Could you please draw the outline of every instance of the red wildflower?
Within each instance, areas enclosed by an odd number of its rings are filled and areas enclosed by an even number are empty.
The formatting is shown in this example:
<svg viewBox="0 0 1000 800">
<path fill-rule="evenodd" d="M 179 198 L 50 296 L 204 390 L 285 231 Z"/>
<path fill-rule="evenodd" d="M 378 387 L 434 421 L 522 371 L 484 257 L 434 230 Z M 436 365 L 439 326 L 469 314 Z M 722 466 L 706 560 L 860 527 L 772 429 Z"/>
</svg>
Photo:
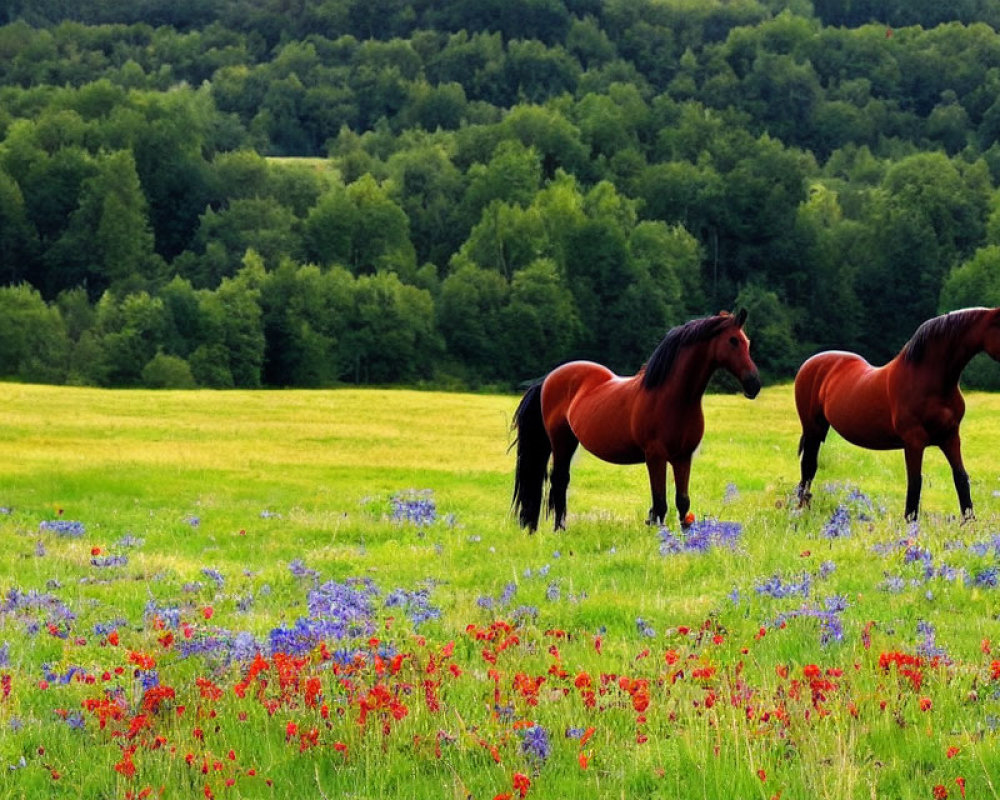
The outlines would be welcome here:
<svg viewBox="0 0 1000 800">
<path fill-rule="evenodd" d="M 118 772 L 126 778 L 130 779 L 134 776 L 136 769 L 132 756 L 136 749 L 136 745 L 132 745 L 124 749 L 122 755 L 122 759 L 114 765 L 114 770 Z"/>
<path fill-rule="evenodd" d="M 952 746 L 947 749 L 946 754 L 946 758 L 950 759 L 958 755 L 961 750 L 956 746 Z"/>
<path fill-rule="evenodd" d="M 945 800 L 948 796 L 948 792 L 945 786 L 941 784 L 936 784 L 933 789 L 933 797 L 937 800 Z"/>
<path fill-rule="evenodd" d="M 757 771 L 757 775 L 761 782 L 765 782 L 766 780 L 766 773 L 764 769 L 758 769 Z"/>
<path fill-rule="evenodd" d="M 965 798 L 966 794 L 965 793 L 965 779 L 960 776 L 955 779 L 955 783 L 959 786 L 960 793 L 962 798 Z"/>
<path fill-rule="evenodd" d="M 514 773 L 513 778 L 513 787 L 519 794 L 521 798 L 525 797 L 530 787 L 531 783 L 530 778 L 526 775 L 522 773 Z"/>
<path fill-rule="evenodd" d="M 925 712 L 931 709 L 933 704 L 931 699 L 925 696 L 920 698 L 919 704 L 921 711 Z"/>
<path fill-rule="evenodd" d="M 583 734 L 580 739 L 580 747 L 582 748 L 595 732 L 597 730 L 592 726 L 587 728 Z"/>
<path fill-rule="evenodd" d="M 586 770 L 588 766 L 589 762 L 589 755 L 581 751 L 578 757 L 579 764 L 581 769 Z"/>
<path fill-rule="evenodd" d="M 117 630 L 113 630 L 108 636 L 107 639 L 109 643 L 113 646 L 119 646 L 119 636 Z"/>
<path fill-rule="evenodd" d="M 156 662 L 154 658 L 150 655 L 135 651 L 128 651 L 128 660 L 143 670 L 151 670 L 155 668 Z"/>
</svg>

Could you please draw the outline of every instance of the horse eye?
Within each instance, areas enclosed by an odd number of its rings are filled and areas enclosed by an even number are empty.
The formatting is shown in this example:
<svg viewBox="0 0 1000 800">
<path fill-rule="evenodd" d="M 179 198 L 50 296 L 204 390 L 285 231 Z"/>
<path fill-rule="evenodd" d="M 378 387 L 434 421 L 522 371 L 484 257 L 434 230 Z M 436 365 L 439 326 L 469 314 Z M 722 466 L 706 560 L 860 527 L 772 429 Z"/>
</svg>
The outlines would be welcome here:
<svg viewBox="0 0 1000 800">
<path fill-rule="evenodd" d="M 729 342 L 734 347 L 738 346 L 739 341 L 738 341 L 737 337 L 733 336 L 734 337 L 730 337 Z"/>
</svg>

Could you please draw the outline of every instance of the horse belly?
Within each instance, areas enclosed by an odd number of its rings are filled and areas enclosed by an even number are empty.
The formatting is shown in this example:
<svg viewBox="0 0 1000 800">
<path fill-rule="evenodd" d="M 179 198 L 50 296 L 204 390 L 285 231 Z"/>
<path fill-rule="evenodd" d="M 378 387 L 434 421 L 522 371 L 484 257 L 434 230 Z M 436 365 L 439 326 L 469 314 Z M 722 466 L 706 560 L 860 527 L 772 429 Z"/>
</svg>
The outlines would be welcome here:
<svg viewBox="0 0 1000 800">
<path fill-rule="evenodd" d="M 900 448 L 904 445 L 895 430 L 884 380 L 872 370 L 870 374 L 862 374 L 856 371 L 829 380 L 823 389 L 823 409 L 827 420 L 837 433 L 852 444 L 869 449 L 883 450 Z"/>
<path fill-rule="evenodd" d="M 602 460 L 616 464 L 635 464 L 645 461 L 644 451 L 633 439 L 630 428 L 630 416 L 625 398 L 616 396 L 614 391 L 601 392 L 597 390 L 586 397 L 578 397 L 571 406 L 568 421 L 574 434 L 586 450 Z"/>
</svg>

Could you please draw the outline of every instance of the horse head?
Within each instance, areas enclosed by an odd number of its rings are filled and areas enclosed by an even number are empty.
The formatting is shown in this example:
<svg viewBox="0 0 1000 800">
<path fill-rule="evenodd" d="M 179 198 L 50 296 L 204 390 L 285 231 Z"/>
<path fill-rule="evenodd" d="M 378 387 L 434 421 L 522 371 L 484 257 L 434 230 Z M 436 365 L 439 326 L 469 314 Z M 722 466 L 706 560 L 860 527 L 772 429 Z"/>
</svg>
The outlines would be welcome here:
<svg viewBox="0 0 1000 800">
<path fill-rule="evenodd" d="M 730 317 L 731 324 L 724 326 L 714 342 L 713 355 L 717 364 L 732 374 L 740 382 L 745 396 L 750 399 L 755 399 L 761 388 L 758 370 L 749 353 L 750 340 L 743 329 L 748 313 L 745 308 L 732 315 L 722 311 L 720 316 Z"/>
</svg>

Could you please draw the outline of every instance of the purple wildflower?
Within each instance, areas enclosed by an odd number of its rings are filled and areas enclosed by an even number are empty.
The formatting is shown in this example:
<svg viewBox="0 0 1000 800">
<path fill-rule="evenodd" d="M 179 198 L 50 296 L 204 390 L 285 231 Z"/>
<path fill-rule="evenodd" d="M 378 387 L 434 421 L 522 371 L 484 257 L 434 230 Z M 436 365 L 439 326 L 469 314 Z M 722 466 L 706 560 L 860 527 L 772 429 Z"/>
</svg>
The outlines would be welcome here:
<svg viewBox="0 0 1000 800">
<path fill-rule="evenodd" d="M 655 629 L 642 618 L 641 617 L 636 619 L 636 627 L 639 634 L 644 637 L 651 638 L 656 637 Z"/>
<path fill-rule="evenodd" d="M 419 527 L 428 526 L 437 521 L 437 512 L 432 490 L 410 490 L 398 493 L 391 498 L 392 512 L 392 521 L 413 524 Z"/>
<path fill-rule="evenodd" d="M 63 520 L 59 519 L 42 521 L 39 526 L 40 530 L 54 533 L 59 536 L 73 538 L 82 537 L 85 533 L 85 527 L 83 523 L 78 521 Z"/>
<path fill-rule="evenodd" d="M 704 553 L 715 547 L 735 548 L 742 533 L 742 525 L 737 522 L 720 521 L 711 517 L 701 520 L 696 520 L 683 534 L 676 534 L 664 526 L 659 533 L 661 543 L 659 550 L 662 556 L 683 552 L 691 552 Z"/>
<path fill-rule="evenodd" d="M 531 727 L 522 730 L 522 752 L 539 767 L 543 765 L 549 757 L 551 749 L 548 732 L 540 725 L 536 724 Z"/>
<path fill-rule="evenodd" d="M 92 557 L 90 561 L 91 565 L 97 568 L 111 568 L 120 566 L 124 566 L 128 564 L 128 557 L 124 555 L 113 554 L 106 556 L 98 556 Z"/>
<path fill-rule="evenodd" d="M 302 559 L 295 559 L 289 564 L 289 568 L 293 576 L 299 578 L 308 577 L 315 580 L 319 578 L 319 572 L 307 567 Z"/>
<path fill-rule="evenodd" d="M 415 629 L 428 620 L 440 618 L 441 613 L 440 609 L 430 605 L 430 590 L 425 588 L 410 592 L 403 589 L 397 588 L 386 596 L 385 604 L 386 608 L 401 608 L 411 621 Z"/>
<path fill-rule="evenodd" d="M 851 515 L 849 509 L 844 505 L 840 504 L 836 508 L 829 519 L 822 528 L 820 534 L 823 538 L 830 539 L 845 538 L 850 536 L 851 532 Z"/>
<path fill-rule="evenodd" d="M 755 586 L 755 590 L 760 594 L 779 599 L 797 595 L 808 597 L 811 589 L 811 576 L 807 573 L 803 573 L 800 580 L 784 580 L 777 574 L 765 581 Z"/>
<path fill-rule="evenodd" d="M 225 581 L 224 577 L 218 570 L 211 568 L 203 568 L 200 572 L 215 583 L 217 589 L 221 589 L 224 585 Z"/>
</svg>

